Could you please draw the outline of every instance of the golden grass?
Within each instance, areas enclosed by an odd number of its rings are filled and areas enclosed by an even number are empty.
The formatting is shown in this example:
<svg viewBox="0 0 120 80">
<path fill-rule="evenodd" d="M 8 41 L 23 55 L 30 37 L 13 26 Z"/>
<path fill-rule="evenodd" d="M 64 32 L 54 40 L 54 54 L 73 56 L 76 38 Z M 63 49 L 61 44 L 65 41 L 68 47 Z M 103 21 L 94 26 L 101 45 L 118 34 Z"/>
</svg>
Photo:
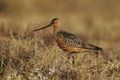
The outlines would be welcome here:
<svg viewBox="0 0 120 80">
<path fill-rule="evenodd" d="M 57 3 L 58 1 L 48 2 L 36 0 L 37 1 L 31 0 L 32 1 L 27 0 L 21 3 L 21 0 L 17 1 L 20 3 L 17 3 L 14 0 L 9 1 L 5 0 L 8 4 L 5 11 L 3 10 L 0 14 L 0 80 L 120 80 L 120 37 L 119 39 L 120 33 L 119 34 L 120 26 L 120 14 L 119 16 L 120 10 L 119 1 L 115 0 L 110 0 L 108 4 L 108 0 L 104 0 L 98 1 L 94 0 L 86 1 L 88 0 L 83 0 L 75 2 L 71 1 L 64 1 L 60 0 L 58 5 Z M 41 26 L 41 27 L 50 22 L 51 16 L 53 17 L 51 18 L 58 16 L 61 20 L 63 28 L 64 29 L 68 31 L 76 34 L 85 40 L 91 43 L 101 47 L 104 49 L 105 54 L 107 54 L 107 60 L 103 59 L 102 55 L 99 56 L 99 63 L 100 64 L 96 65 L 96 61 L 95 54 L 91 52 L 92 53 L 80 53 L 75 55 L 76 57 L 76 65 L 77 66 L 73 67 L 70 60 L 66 62 L 67 58 L 66 52 L 62 51 L 57 45 L 52 36 L 52 28 L 49 28 L 43 31 L 38 32 L 34 33 L 31 33 L 32 29 L 34 29 Z M 17 4 L 12 5 L 13 3 Z"/>
</svg>

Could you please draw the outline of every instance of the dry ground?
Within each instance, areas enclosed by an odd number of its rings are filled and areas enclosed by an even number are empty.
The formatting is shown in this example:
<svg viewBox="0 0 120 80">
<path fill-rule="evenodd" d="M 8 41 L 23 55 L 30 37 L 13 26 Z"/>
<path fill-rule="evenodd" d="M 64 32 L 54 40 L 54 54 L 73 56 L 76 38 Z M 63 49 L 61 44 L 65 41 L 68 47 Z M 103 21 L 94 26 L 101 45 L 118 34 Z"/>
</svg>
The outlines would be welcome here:
<svg viewBox="0 0 120 80">
<path fill-rule="evenodd" d="M 14 5 L 10 8 L 11 3 L 4 13 L 4 11 L 0 13 L 0 80 L 120 80 L 120 24 L 120 8 L 119 3 L 120 1 L 115 0 L 111 0 L 108 2 L 107 0 L 103 0 L 99 1 L 93 0 L 87 2 L 87 0 L 81 0 L 76 2 L 70 1 L 65 1 L 65 2 L 61 0 L 57 6 L 57 2 L 58 1 L 53 1 L 54 3 L 50 2 L 50 4 L 46 6 L 49 2 L 42 1 L 36 0 L 36 2 L 33 1 L 35 0 L 31 0 L 30 3 L 35 3 L 33 4 L 28 4 L 29 2 L 30 1 L 26 0 L 22 6 L 21 5 L 23 3 L 19 3 L 19 5 Z M 71 61 L 66 62 L 67 58 L 66 52 L 62 51 L 57 45 L 54 40 L 52 34 L 52 28 L 49 28 L 43 31 L 40 31 L 35 33 L 31 33 L 32 29 L 34 29 L 38 27 L 41 27 L 48 23 L 49 23 L 50 19 L 54 17 L 58 16 L 62 21 L 62 26 L 66 26 L 62 28 L 79 36 L 83 39 L 91 43 L 101 47 L 104 49 L 104 52 L 107 56 L 107 60 L 103 59 L 102 55 L 99 56 L 99 63 L 100 64 L 96 65 L 96 61 L 95 54 L 91 52 L 87 53 L 80 53 L 75 55 L 76 57 L 76 66 L 72 67 Z M 18 11 L 14 8 L 19 8 Z M 16 1 L 14 0 L 10 0 L 14 2 Z M 29 9 L 30 7 L 30 13 L 29 11 L 28 7 Z M 34 5 L 34 7 L 32 6 L 30 5 Z M 56 6 L 59 8 L 54 7 Z M 21 7 L 19 7 L 20 4 Z M 7 11 L 8 8 L 8 13 Z"/>
</svg>

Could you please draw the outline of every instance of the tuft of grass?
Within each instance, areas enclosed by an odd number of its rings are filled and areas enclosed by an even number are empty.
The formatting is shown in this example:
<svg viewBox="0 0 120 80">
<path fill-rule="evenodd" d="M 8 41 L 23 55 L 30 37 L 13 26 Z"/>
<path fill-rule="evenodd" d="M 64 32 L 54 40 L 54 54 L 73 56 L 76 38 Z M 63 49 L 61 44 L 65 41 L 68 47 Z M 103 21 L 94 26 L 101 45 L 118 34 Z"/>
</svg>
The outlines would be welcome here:
<svg viewBox="0 0 120 80">
<path fill-rule="evenodd" d="M 120 47 L 119 49 L 120 41 L 120 37 L 119 39 L 120 33 L 119 34 L 120 26 L 120 18 L 119 13 L 120 13 L 119 9 L 120 9 L 119 1 L 115 0 L 109 0 L 111 1 L 104 0 L 98 1 L 92 0 L 86 1 L 88 0 L 71 1 L 73 0 L 67 1 L 63 1 L 61 0 L 58 5 L 58 1 L 51 2 L 47 2 L 38 0 L 33 0 L 29 1 L 29 0 L 24 1 L 20 0 L 17 1 L 13 0 L 5 1 L 6 6 L 0 14 L 0 80 L 120 80 Z M 92 43 L 103 48 L 107 58 L 105 61 L 101 53 L 98 60 L 100 64 L 96 65 L 96 59 L 95 54 L 90 52 L 75 54 L 76 67 L 72 65 L 70 60 L 67 60 L 67 54 L 59 48 L 54 40 L 52 32 L 52 28 L 49 28 L 40 32 L 32 33 L 31 31 L 35 28 L 41 27 L 48 23 L 51 18 L 51 16 L 60 18 L 63 28 L 64 29 L 76 34 L 87 41 Z M 0 4 L 4 4 L 1 1 Z"/>
<path fill-rule="evenodd" d="M 76 57 L 76 66 L 72 66 L 71 61 L 67 61 L 66 63 L 67 57 L 66 52 L 64 52 L 60 49 L 59 48 L 55 42 L 54 41 L 52 45 L 50 44 L 50 47 L 45 45 L 47 44 L 43 42 L 45 41 L 41 37 L 37 37 L 34 35 L 29 35 L 29 37 L 23 38 L 19 36 L 18 37 L 20 38 L 16 38 L 15 35 L 11 34 L 10 36 L 6 36 L 3 34 L 0 38 L 0 75 L 1 80 L 98 80 L 96 79 L 103 80 L 111 80 L 116 79 L 114 80 L 119 80 L 120 76 L 120 65 L 119 61 L 120 59 L 119 53 L 119 49 L 110 48 L 109 49 L 110 45 L 113 45 L 114 47 L 115 43 L 113 41 L 112 44 L 111 44 L 107 44 L 104 46 L 108 46 L 108 49 L 106 49 L 106 53 L 108 53 L 108 60 L 104 62 L 104 60 L 101 55 L 100 57 L 99 55 L 99 63 L 100 64 L 96 65 L 96 58 L 94 54 L 92 53 L 80 53 L 75 55 Z M 102 40 L 100 42 L 101 46 L 102 44 Z M 48 46 L 49 44 L 50 43 L 47 43 Z M 108 43 L 110 42 L 105 42 Z"/>
</svg>

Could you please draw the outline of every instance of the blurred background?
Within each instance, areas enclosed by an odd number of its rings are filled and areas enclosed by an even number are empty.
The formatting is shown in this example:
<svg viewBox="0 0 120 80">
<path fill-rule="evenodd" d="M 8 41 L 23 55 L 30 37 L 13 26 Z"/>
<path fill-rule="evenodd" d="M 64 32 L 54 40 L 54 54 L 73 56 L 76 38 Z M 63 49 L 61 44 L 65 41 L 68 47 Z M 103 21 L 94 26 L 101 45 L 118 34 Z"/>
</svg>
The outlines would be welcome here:
<svg viewBox="0 0 120 80">
<path fill-rule="evenodd" d="M 5 33 L 6 34 L 10 31 L 14 32 L 14 34 L 21 35 L 23 35 L 23 33 L 27 32 L 33 29 L 38 25 L 37 27 L 41 27 L 49 23 L 52 18 L 56 17 L 60 19 L 62 23 L 63 29 L 74 33 L 89 39 L 90 40 L 96 39 L 97 41 L 101 40 L 106 41 L 111 41 L 118 42 L 120 38 L 120 31 L 119 33 L 120 27 L 120 4 L 119 6 L 120 1 L 118 0 L 76 0 L 77 1 L 69 0 L 50 0 L 52 1 L 44 0 L 0 0 L 0 24 L 1 24 L 0 28 L 1 30 L 0 31 Z M 48 29 L 47 33 L 51 32 L 51 29 Z M 4 31 L 4 28 L 7 28 L 7 30 L 5 29 Z"/>
<path fill-rule="evenodd" d="M 0 0 L 0 80 L 114 80 L 120 80 L 120 0 Z M 53 30 L 52 27 L 32 34 L 32 30 L 44 26 L 50 22 L 52 18 L 58 17 L 61 20 L 63 30 L 73 33 L 77 35 L 88 42 L 100 47 L 103 48 L 107 60 L 104 61 L 103 56 L 99 57 L 99 63 L 97 66 L 95 65 L 96 61 L 96 56 L 91 53 L 81 54 L 75 55 L 77 64 L 75 68 L 68 63 L 64 63 L 67 58 L 62 50 L 55 44 L 54 39 L 52 35 Z"/>
</svg>

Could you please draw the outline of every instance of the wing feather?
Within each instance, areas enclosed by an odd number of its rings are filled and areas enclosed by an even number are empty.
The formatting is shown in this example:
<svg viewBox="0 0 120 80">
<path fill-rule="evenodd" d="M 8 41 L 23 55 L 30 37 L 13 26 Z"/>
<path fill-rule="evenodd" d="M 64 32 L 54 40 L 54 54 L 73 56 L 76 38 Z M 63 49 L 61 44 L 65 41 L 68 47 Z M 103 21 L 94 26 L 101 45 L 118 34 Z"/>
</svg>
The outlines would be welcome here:
<svg viewBox="0 0 120 80">
<path fill-rule="evenodd" d="M 61 32 L 58 32 L 58 36 L 62 37 L 63 39 L 64 37 L 65 42 L 70 46 L 78 48 L 90 49 L 95 50 L 100 50 L 101 48 L 88 43 L 81 39 L 77 36 L 71 33 L 63 31 L 59 31 Z"/>
</svg>

